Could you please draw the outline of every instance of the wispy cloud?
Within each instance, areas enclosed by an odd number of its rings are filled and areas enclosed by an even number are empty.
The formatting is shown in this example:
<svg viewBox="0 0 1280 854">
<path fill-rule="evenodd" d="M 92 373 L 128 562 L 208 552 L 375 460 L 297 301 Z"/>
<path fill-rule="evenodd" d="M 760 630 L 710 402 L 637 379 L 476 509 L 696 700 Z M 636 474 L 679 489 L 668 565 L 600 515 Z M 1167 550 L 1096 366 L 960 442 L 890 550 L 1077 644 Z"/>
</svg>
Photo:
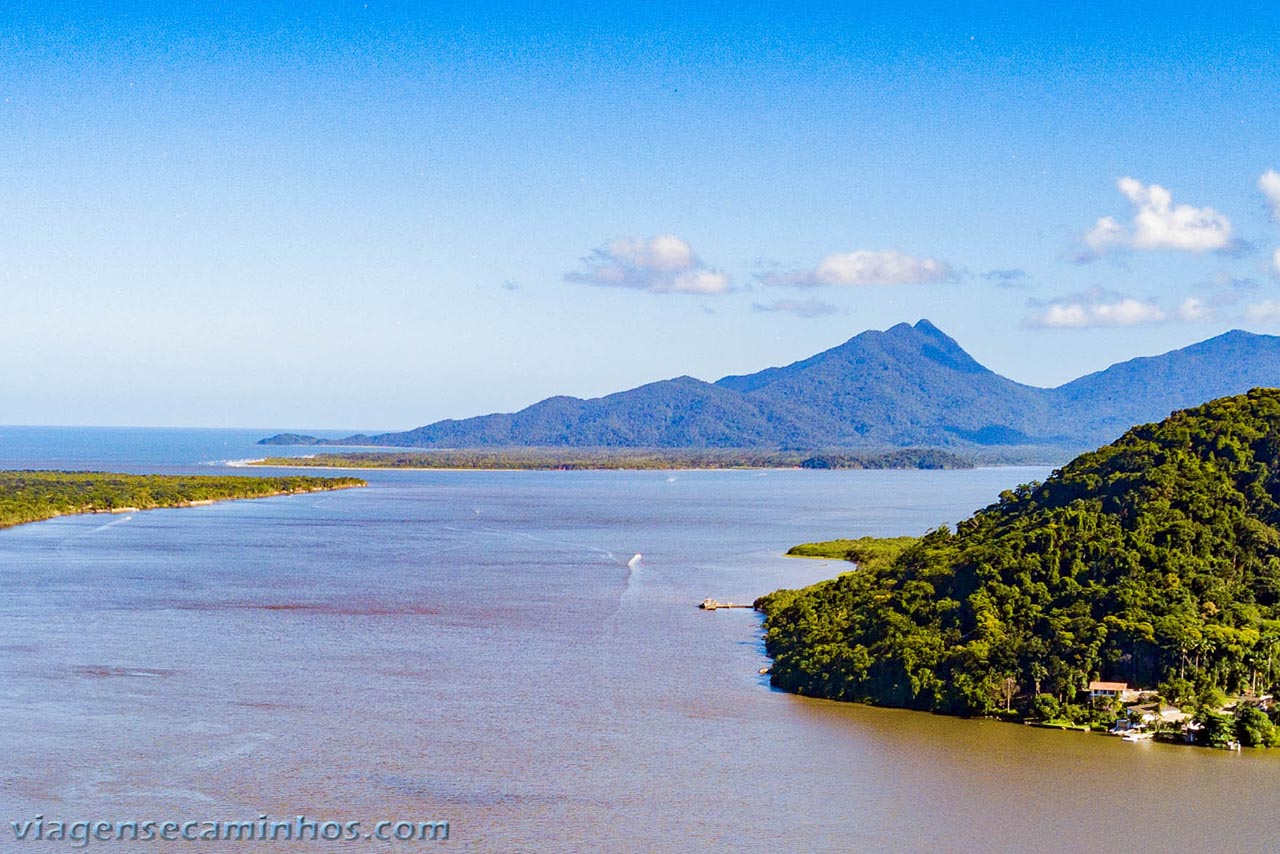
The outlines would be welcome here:
<svg viewBox="0 0 1280 854">
<path fill-rule="evenodd" d="M 981 274 L 982 278 L 1001 287 L 1014 288 L 1023 287 L 1030 283 L 1031 277 L 1024 269 L 994 269 Z"/>
<path fill-rule="evenodd" d="M 1211 277 L 1194 286 L 1206 294 L 1207 303 L 1215 308 L 1224 308 L 1240 303 L 1250 292 L 1258 290 L 1259 284 L 1254 278 L 1234 276 L 1224 270 L 1220 270 Z"/>
<path fill-rule="evenodd" d="M 935 258 L 917 257 L 894 250 L 859 250 L 847 253 L 836 253 L 829 255 L 815 268 L 785 272 L 768 272 L 759 277 L 764 284 L 798 287 L 920 284 L 951 279 L 956 274 L 950 265 Z"/>
<path fill-rule="evenodd" d="M 726 274 L 705 264 L 696 254 L 688 242 L 673 234 L 662 234 L 646 238 L 618 238 L 593 251 L 582 260 L 583 268 L 564 274 L 567 281 L 606 287 L 620 287 L 656 293 L 681 293 L 708 296 L 730 292 L 730 279 Z"/>
<path fill-rule="evenodd" d="M 1101 290 L 1095 289 L 1085 293 L 1066 297 L 1046 303 L 1031 301 L 1030 305 L 1036 306 L 1039 310 L 1025 318 L 1025 325 L 1037 328 L 1068 329 L 1080 329 L 1100 327 L 1124 327 L 1163 322 L 1168 319 L 1167 313 L 1155 302 L 1141 300 Z"/>
<path fill-rule="evenodd" d="M 1232 224 L 1226 216 L 1212 208 L 1173 203 L 1171 191 L 1157 184 L 1145 185 L 1129 176 L 1118 180 L 1117 187 L 1134 206 L 1133 220 L 1125 225 L 1112 216 L 1101 217 L 1082 237 L 1080 245 L 1072 257 L 1078 263 L 1087 263 L 1113 252 L 1127 250 L 1173 250 L 1200 253 L 1208 251 L 1238 252 L 1246 245 L 1232 238 Z"/>
<path fill-rule="evenodd" d="M 1234 276 L 1224 270 L 1220 270 L 1204 282 L 1202 286 L 1216 290 L 1243 291 L 1253 290 L 1259 287 L 1257 280 L 1247 277 Z"/>
<path fill-rule="evenodd" d="M 1176 313 L 1178 319 L 1185 322 L 1200 322 L 1214 319 L 1217 313 L 1215 308 L 1198 297 L 1188 296 L 1179 306 Z"/>
<path fill-rule="evenodd" d="M 1280 300 L 1265 300 L 1260 302 L 1251 304 L 1245 307 L 1245 318 L 1251 322 L 1262 323 L 1274 322 L 1280 319 Z"/>
<path fill-rule="evenodd" d="M 759 312 L 773 312 L 790 313 L 803 318 L 814 318 L 834 314 L 839 311 L 837 306 L 815 299 L 798 300 L 784 299 L 767 304 L 753 303 L 753 310 Z"/>
</svg>

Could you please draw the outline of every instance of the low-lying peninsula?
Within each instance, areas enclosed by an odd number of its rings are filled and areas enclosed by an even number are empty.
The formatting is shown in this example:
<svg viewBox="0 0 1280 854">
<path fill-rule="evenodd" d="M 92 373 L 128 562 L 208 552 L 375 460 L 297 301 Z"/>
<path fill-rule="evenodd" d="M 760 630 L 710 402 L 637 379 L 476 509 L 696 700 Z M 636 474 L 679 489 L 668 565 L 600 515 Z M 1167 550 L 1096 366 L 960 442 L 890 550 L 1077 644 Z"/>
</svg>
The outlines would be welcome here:
<svg viewBox="0 0 1280 854">
<path fill-rule="evenodd" d="M 450 449 L 404 452 L 373 452 L 321 453 L 304 457 L 274 457 L 253 461 L 252 465 L 278 467 L 531 470 L 657 470 L 690 469 L 803 468 L 810 469 L 965 469 L 975 467 L 972 460 L 938 449 L 902 449 L 876 453 L 773 451 L 750 449 L 709 449 L 703 450 L 602 448 L 596 449 L 534 448 L 505 449 Z"/>
<path fill-rule="evenodd" d="M 110 473 L 17 470 L 0 472 L 0 528 L 67 515 L 106 512 L 125 512 L 205 504 L 226 500 L 257 498 L 366 486 L 365 481 L 352 477 L 323 478 L 302 476 L 272 477 L 142 475 Z"/>
<path fill-rule="evenodd" d="M 774 686 L 805 695 L 965 715 L 1002 715 L 1043 719 L 1100 699 L 1110 685 L 1123 684 L 1211 716 L 1226 694 L 1265 699 L 1280 679 L 1280 389 L 1259 389 L 1175 413 L 1163 422 L 1135 427 L 1114 443 L 1079 457 L 1042 482 L 1018 486 L 953 529 L 940 527 L 892 555 L 802 590 L 782 590 L 760 598 Z"/>
<path fill-rule="evenodd" d="M 859 569 L 871 571 L 879 570 L 892 564 L 902 552 L 919 542 L 919 537 L 906 536 L 883 538 L 867 536 L 855 539 L 842 539 L 802 544 L 790 548 L 786 555 L 792 557 L 844 560 L 856 564 Z"/>
</svg>

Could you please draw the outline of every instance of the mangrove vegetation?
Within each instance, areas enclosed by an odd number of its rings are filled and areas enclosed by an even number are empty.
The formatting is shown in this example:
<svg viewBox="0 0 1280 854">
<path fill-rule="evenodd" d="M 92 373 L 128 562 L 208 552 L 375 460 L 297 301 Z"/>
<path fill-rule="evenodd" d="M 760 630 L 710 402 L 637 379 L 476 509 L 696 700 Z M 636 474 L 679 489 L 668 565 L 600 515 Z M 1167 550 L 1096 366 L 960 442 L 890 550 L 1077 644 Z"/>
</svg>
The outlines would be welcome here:
<svg viewBox="0 0 1280 854">
<path fill-rule="evenodd" d="M 850 453 L 844 452 L 823 453 L 748 449 L 705 449 L 701 450 L 598 448 L 510 448 L 506 449 L 451 449 L 447 450 L 325 453 L 302 457 L 273 457 L 254 461 L 253 465 L 277 467 L 554 470 L 623 470 L 794 468 L 819 469 L 962 469 L 974 467 L 972 460 L 938 449 L 898 449 L 881 452 Z"/>
<path fill-rule="evenodd" d="M 31 471 L 0 471 L 0 528 L 66 515 L 101 512 L 119 512 L 210 503 L 224 500 L 254 498 L 365 486 L 365 481 L 351 477 L 323 478 L 300 476 L 274 477 L 146 475 L 92 472 Z"/>
</svg>

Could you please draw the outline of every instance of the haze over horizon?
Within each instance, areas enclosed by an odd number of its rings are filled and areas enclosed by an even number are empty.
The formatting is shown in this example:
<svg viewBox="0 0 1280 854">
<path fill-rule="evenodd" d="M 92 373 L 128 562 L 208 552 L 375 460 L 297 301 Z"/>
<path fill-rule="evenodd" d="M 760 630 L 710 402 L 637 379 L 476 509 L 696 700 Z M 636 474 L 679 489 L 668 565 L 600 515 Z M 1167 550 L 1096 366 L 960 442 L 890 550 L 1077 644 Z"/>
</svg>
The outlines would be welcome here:
<svg viewBox="0 0 1280 854">
<path fill-rule="evenodd" d="M 912 3 L 874 12 L 824 4 L 785 14 L 775 6 L 601 8 L 488 4 L 432 9 L 364 2 L 166 9 L 118 3 L 93 15 L 44 3 L 0 11 L 7 71 L 0 83 L 0 259 L 5 291 L 0 354 L 9 374 L 4 424 L 231 426 L 349 430 L 402 429 L 445 418 L 515 410 L 553 394 L 592 397 L 683 374 L 709 380 L 800 360 L 865 331 L 928 318 L 995 373 L 1048 388 L 1135 356 L 1159 354 L 1233 329 L 1280 332 L 1280 117 L 1272 103 L 1280 81 L 1280 47 L 1269 7 L 1076 10 L 1047 5 L 1019 14 L 961 12 Z"/>
</svg>

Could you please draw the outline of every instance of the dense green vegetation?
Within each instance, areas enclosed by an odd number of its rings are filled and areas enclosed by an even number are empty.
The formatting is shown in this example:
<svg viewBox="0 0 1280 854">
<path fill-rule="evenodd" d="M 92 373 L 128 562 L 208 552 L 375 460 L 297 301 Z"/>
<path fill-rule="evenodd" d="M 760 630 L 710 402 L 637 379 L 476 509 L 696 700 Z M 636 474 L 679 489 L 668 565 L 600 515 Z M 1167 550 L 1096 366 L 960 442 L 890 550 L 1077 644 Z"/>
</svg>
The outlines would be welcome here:
<svg viewBox="0 0 1280 854">
<path fill-rule="evenodd" d="M 1019 486 L 956 527 L 931 531 L 885 566 L 865 568 L 798 591 L 779 591 L 756 602 L 763 612 L 774 685 L 802 694 L 961 714 L 984 714 L 1009 708 L 1031 715 L 1038 697 L 1072 705 L 1090 679 L 1102 678 L 1160 690 L 1169 699 L 1206 705 L 1226 692 L 1271 689 L 1280 671 L 1280 389 L 1259 389 L 1176 413 L 1161 423 L 1135 427 L 1114 443 L 1079 457 L 1042 483 Z"/>
<path fill-rule="evenodd" d="M 133 509 L 142 510 L 232 499 L 253 498 L 362 486 L 365 482 L 355 478 L 199 476 L 140 475 L 94 472 L 0 471 L 0 528 L 65 515 Z"/>
<path fill-rule="evenodd" d="M 822 453 L 807 457 L 800 463 L 800 467 L 810 469 L 966 469 L 975 467 L 972 460 L 946 451 L 924 448 L 908 448 L 899 450 L 876 453 Z"/>
<path fill-rule="evenodd" d="M 254 465 L 280 467 L 484 469 L 524 470 L 674 469 L 794 468 L 827 469 L 953 469 L 973 467 L 972 462 L 956 455 L 932 449 L 902 449 L 883 452 L 820 454 L 732 448 L 697 450 L 602 448 L 514 448 L 497 450 L 477 449 L 456 449 L 432 451 L 323 453 L 305 457 L 273 457 L 258 461 Z"/>
<path fill-rule="evenodd" d="M 787 556 L 844 560 L 856 563 L 861 570 L 878 571 L 891 565 L 904 550 L 918 542 L 916 537 L 903 536 L 888 538 L 866 537 L 854 539 L 841 539 L 796 545 L 786 552 Z"/>
</svg>

